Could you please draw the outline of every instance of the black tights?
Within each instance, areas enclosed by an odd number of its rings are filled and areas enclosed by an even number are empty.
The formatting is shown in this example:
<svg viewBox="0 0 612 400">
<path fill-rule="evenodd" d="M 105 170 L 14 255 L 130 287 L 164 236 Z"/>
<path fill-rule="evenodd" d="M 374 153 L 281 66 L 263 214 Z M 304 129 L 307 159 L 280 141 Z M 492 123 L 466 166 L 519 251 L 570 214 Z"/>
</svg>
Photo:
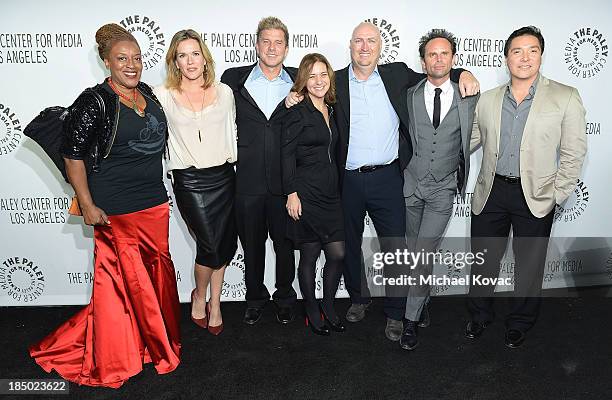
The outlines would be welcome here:
<svg viewBox="0 0 612 400">
<path fill-rule="evenodd" d="M 340 320 L 334 309 L 333 304 L 336 293 L 343 270 L 343 262 L 345 251 L 345 244 L 343 240 L 324 244 L 317 242 L 304 243 L 300 245 L 300 256 L 298 268 L 298 278 L 300 288 L 309 320 L 317 327 L 321 326 L 318 307 L 315 295 L 316 262 L 323 248 L 326 260 L 323 272 L 323 296 L 322 307 L 325 314 L 331 322 L 335 322 Z"/>
</svg>

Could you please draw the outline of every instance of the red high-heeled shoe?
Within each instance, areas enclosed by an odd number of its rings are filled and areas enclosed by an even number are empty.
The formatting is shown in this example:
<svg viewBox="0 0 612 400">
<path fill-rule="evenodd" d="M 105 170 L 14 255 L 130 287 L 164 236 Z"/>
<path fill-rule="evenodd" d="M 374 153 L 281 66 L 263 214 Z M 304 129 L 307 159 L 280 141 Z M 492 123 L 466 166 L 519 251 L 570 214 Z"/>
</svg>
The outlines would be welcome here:
<svg viewBox="0 0 612 400">
<path fill-rule="evenodd" d="M 194 318 L 192 313 L 191 316 L 191 320 L 198 326 L 204 329 L 207 329 L 208 325 L 208 312 L 207 315 L 203 318 Z M 192 308 L 193 306 L 196 289 L 193 289 L 191 293 L 191 298 Z"/>
<path fill-rule="evenodd" d="M 213 326 L 209 324 L 207 330 L 208 328 L 209 333 L 213 334 L 213 335 L 217 336 L 222 333 L 222 332 L 224 328 L 223 323 L 219 324 L 221 325 Z M 208 315 L 210 315 L 210 302 L 208 302 L 206 306 L 207 314 Z"/>
</svg>

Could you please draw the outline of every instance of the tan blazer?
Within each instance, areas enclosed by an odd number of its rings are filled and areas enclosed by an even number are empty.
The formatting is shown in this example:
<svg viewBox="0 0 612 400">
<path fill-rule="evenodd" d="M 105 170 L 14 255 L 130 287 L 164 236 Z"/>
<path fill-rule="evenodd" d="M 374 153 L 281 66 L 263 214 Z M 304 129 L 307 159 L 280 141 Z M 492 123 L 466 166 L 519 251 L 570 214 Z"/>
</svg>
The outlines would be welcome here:
<svg viewBox="0 0 612 400">
<path fill-rule="evenodd" d="M 565 201 L 574 189 L 580 174 L 587 148 L 585 112 L 579 93 L 576 89 L 546 78 L 539 74 L 535 96 L 528 116 L 522 137 L 520 149 L 520 166 L 521 184 L 528 207 L 533 215 L 540 218 L 546 216 L 556 205 Z M 483 159 L 472 199 L 471 209 L 474 214 L 481 214 L 492 188 L 499 151 L 501 116 L 502 105 L 507 83 L 482 94 L 476 109 L 470 146 L 472 152 L 481 144 L 483 148 Z"/>
</svg>

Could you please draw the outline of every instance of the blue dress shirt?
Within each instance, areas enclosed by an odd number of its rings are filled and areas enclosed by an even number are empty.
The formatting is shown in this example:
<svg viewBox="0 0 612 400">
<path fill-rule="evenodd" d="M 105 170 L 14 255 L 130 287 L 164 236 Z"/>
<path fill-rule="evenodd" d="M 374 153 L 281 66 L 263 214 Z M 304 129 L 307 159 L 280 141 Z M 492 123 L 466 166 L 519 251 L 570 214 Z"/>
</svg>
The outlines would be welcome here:
<svg viewBox="0 0 612 400">
<path fill-rule="evenodd" d="M 253 98 L 258 106 L 265 115 L 267 119 L 269 119 L 280 101 L 284 99 L 288 94 L 294 82 L 286 71 L 282 68 L 279 75 L 270 81 L 264 74 L 258 62 L 249 75 L 245 83 L 245 87 Z"/>
<path fill-rule="evenodd" d="M 391 103 L 377 68 L 373 72 L 366 80 L 359 80 L 354 74 L 352 65 L 348 68 L 349 78 L 350 112 L 350 132 L 349 145 L 346 166 L 346 170 L 353 170 L 365 165 L 378 165 L 389 164 L 398 158 L 399 140 L 399 118 Z"/>
</svg>

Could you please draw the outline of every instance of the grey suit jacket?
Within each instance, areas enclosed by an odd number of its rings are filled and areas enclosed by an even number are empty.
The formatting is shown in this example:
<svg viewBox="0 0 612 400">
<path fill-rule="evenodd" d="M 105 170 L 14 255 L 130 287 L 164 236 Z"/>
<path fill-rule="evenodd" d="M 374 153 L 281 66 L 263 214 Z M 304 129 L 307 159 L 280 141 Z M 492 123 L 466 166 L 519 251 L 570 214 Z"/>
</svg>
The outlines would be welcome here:
<svg viewBox="0 0 612 400">
<path fill-rule="evenodd" d="M 454 90 L 454 95 L 457 100 L 458 109 L 461 128 L 462 144 L 464 159 L 465 175 L 464 180 L 467 181 L 469 175 L 470 161 L 470 144 L 475 110 L 480 94 L 461 98 L 458 85 L 454 82 L 451 82 Z M 416 85 L 408 89 L 407 94 L 407 104 L 409 116 L 409 133 L 413 149 L 417 148 L 417 135 L 415 122 L 416 118 L 415 106 L 416 96 L 416 91 L 426 83 L 427 79 L 423 79 Z M 464 198 L 466 189 L 466 182 L 462 182 L 458 182 L 458 186 L 462 187 L 460 195 Z"/>
</svg>

